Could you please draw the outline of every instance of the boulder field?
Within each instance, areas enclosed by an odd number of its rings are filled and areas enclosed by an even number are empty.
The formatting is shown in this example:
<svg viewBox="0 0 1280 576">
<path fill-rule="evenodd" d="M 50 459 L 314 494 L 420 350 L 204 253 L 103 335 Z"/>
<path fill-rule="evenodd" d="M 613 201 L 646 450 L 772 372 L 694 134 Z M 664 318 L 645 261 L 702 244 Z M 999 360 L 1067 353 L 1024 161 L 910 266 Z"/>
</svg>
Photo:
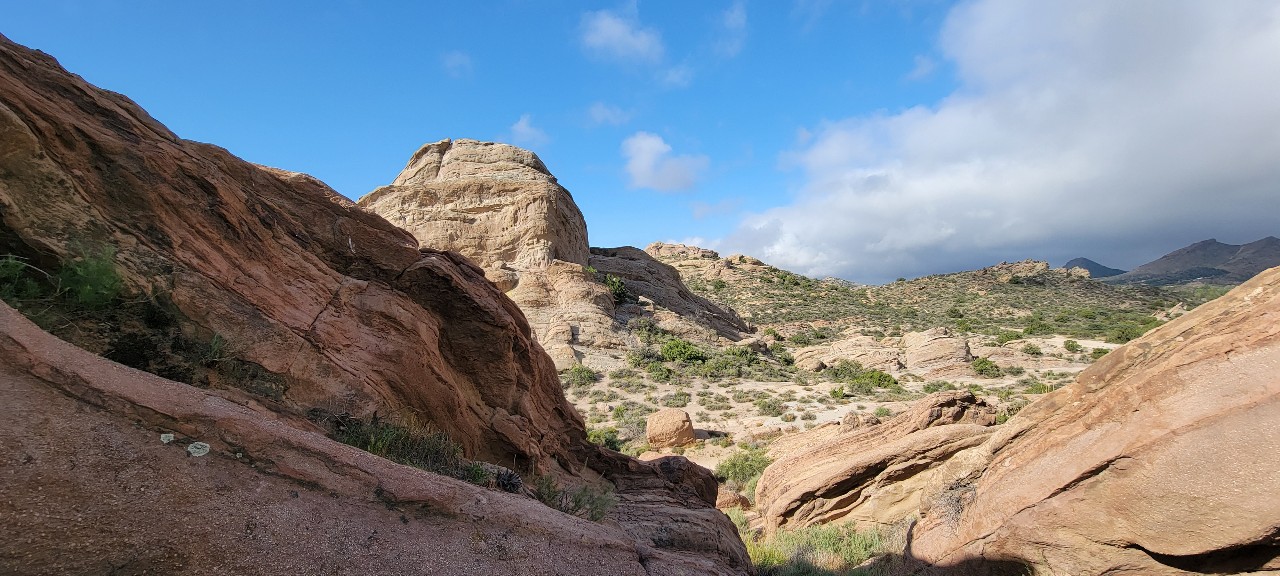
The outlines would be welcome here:
<svg viewBox="0 0 1280 576">
<path fill-rule="evenodd" d="M 246 163 L 219 147 L 182 140 L 124 96 L 96 88 L 62 69 L 52 57 L 0 39 L 0 251 L 47 271 L 90 256 L 107 257 L 121 281 L 122 305 L 156 312 L 121 325 L 99 326 L 85 346 L 147 355 L 167 346 L 160 336 L 206 350 L 205 362 L 233 364 L 271 388 L 239 387 L 214 379 L 185 383 L 134 370 L 60 342 L 5 306 L 0 313 L 0 381 L 13 400 L 0 406 L 5 481 L 0 489 L 0 522 L 5 533 L 23 535 L 0 542 L 0 573 L 142 572 L 199 574 L 308 572 L 383 573 L 744 574 L 752 570 L 733 524 L 714 508 L 716 493 L 711 474 L 679 457 L 642 462 L 590 445 L 580 416 L 564 398 L 553 363 L 536 339 L 523 312 L 465 256 L 422 247 L 411 234 L 348 201 L 313 177 Z M 521 496 L 494 492 L 386 461 L 329 440 L 310 416 L 318 411 L 367 418 L 409 417 L 458 441 L 466 457 L 573 484 L 592 484 L 616 489 L 617 505 L 601 523 L 586 523 Z M 155 322 L 170 326 L 173 333 L 145 332 Z"/>
</svg>

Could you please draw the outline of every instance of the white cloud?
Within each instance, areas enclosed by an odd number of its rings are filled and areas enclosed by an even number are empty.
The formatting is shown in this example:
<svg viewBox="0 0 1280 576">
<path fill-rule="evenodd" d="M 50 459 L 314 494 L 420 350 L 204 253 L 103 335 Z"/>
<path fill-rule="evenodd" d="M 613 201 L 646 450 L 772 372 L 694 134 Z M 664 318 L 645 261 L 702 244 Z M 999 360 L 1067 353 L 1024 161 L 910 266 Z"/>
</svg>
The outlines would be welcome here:
<svg viewBox="0 0 1280 576">
<path fill-rule="evenodd" d="M 601 102 L 594 102 L 588 110 L 588 114 L 592 123 L 598 125 L 621 125 L 627 123 L 631 117 L 630 113 L 615 106 L 608 105 Z"/>
<path fill-rule="evenodd" d="M 584 47 L 596 55 L 611 59 L 652 63 L 660 62 L 664 54 L 664 48 L 660 34 L 654 29 L 641 27 L 633 16 L 625 17 L 614 12 L 605 10 L 584 13 L 581 23 L 581 41 Z"/>
<path fill-rule="evenodd" d="M 933 59 L 923 55 L 917 55 L 914 59 L 914 68 L 905 76 L 909 80 L 922 80 L 929 77 L 935 71 L 936 65 Z"/>
<path fill-rule="evenodd" d="M 874 281 L 989 265 L 999 261 L 1035 257 L 1059 264 L 1073 256 L 1086 256 L 1115 267 L 1132 267 L 1190 242 L 1212 237 L 1239 244 L 1277 233 L 1280 221 L 1274 210 L 1280 173 L 1280 41 L 1280 5 L 1264 1 L 1238 3 L 1071 1 L 1026 3 L 1001 0 L 979 0 L 956 7 L 946 21 L 940 43 L 945 57 L 954 62 L 961 86 L 936 106 L 912 108 L 895 114 L 854 117 L 815 126 L 812 139 L 784 157 L 784 163 L 800 169 L 805 183 L 792 203 L 747 217 L 724 246 L 806 274 Z"/>
<path fill-rule="evenodd" d="M 745 45 L 747 34 L 747 15 L 745 5 L 742 0 L 737 0 L 721 15 L 720 24 L 722 29 L 720 39 L 716 42 L 715 51 L 722 56 L 731 58 L 737 56 Z"/>
<path fill-rule="evenodd" d="M 447 74 L 454 78 L 458 78 L 468 76 L 471 72 L 473 66 L 471 57 L 467 53 L 459 51 L 451 51 L 441 55 L 441 64 Z"/>
<path fill-rule="evenodd" d="M 646 188 L 662 191 L 674 191 L 687 189 L 693 186 L 700 175 L 709 166 L 709 159 L 702 155 L 671 155 L 672 148 L 658 135 L 641 131 L 627 138 L 622 144 L 622 154 L 626 161 L 626 169 L 630 180 L 629 185 L 633 188 Z"/>
<path fill-rule="evenodd" d="M 510 127 L 511 139 L 514 144 L 525 146 L 538 146 L 547 144 L 550 140 L 547 134 L 542 130 L 533 125 L 531 115 L 525 113 Z"/>
<path fill-rule="evenodd" d="M 671 88 L 682 88 L 690 85 L 694 76 L 694 70 L 690 67 L 686 65 L 677 65 L 669 68 L 663 71 L 659 77 L 660 82 L 665 86 Z"/>
</svg>

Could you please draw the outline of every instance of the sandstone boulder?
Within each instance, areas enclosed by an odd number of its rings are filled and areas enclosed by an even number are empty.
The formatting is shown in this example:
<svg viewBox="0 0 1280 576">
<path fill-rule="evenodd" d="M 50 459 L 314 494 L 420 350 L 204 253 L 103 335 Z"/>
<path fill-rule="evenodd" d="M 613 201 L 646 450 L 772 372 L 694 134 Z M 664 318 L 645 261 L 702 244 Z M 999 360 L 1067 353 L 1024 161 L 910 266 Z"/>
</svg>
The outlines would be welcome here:
<svg viewBox="0 0 1280 576">
<path fill-rule="evenodd" d="M 971 373 L 969 364 L 973 359 L 967 342 L 964 338 L 953 336 L 947 328 L 934 328 L 921 332 L 909 332 L 902 337 L 904 352 L 905 369 L 925 379 L 966 376 Z"/>
<path fill-rule="evenodd" d="M 1277 267 L 1105 356 L 1080 374 L 1077 381 L 1028 405 L 982 445 L 967 452 L 938 477 L 924 503 L 923 517 L 912 533 L 911 556 L 938 567 L 1016 561 L 1044 574 L 1098 574 L 1271 573 L 1280 568 L 1280 500 L 1275 497 L 1280 477 L 1280 387 L 1280 271 Z"/>
<path fill-rule="evenodd" d="M 662 448 L 677 447 L 692 444 L 695 440 L 694 429 L 689 415 L 686 411 L 676 408 L 668 408 L 653 413 L 648 416 L 646 423 L 646 440 L 651 448 Z"/>
<path fill-rule="evenodd" d="M 948 391 L 930 395 L 885 423 L 843 433 L 844 425 L 822 427 L 782 438 L 769 448 L 774 461 L 765 471 L 757 485 L 756 508 L 763 517 L 766 530 L 791 529 L 836 521 L 871 526 L 892 524 L 916 512 L 919 507 L 921 490 L 945 461 L 959 451 L 978 445 L 990 435 L 995 411 L 968 391 Z"/>
<path fill-rule="evenodd" d="M 733 508 L 737 508 L 748 511 L 751 507 L 751 502 L 747 497 L 735 491 L 728 489 L 721 484 L 718 492 L 716 502 L 716 508 L 722 510 L 728 510 Z"/>
<path fill-rule="evenodd" d="M 851 335 L 847 335 L 831 343 L 803 348 L 794 352 L 795 363 L 799 367 L 812 370 L 833 366 L 841 360 L 859 361 L 865 368 L 880 370 L 887 372 L 895 372 L 904 368 L 903 354 L 896 339 L 879 339 L 855 333 Z"/>
</svg>

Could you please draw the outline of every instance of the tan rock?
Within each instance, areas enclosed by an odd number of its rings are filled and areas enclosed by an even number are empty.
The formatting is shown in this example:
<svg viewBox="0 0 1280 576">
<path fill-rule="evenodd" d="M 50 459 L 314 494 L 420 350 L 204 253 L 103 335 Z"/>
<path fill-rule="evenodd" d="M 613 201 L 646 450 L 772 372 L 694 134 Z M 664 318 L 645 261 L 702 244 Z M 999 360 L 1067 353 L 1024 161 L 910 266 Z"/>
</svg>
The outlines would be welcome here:
<svg viewBox="0 0 1280 576">
<path fill-rule="evenodd" d="M 694 431 L 690 417 L 686 411 L 676 408 L 668 408 L 653 413 L 648 416 L 646 423 L 646 440 L 651 448 L 666 448 L 683 446 L 691 444 L 695 441 Z"/>
<path fill-rule="evenodd" d="M 935 484 L 923 517 L 911 536 L 914 558 L 942 567 L 970 563 L 976 558 L 1016 560 L 1043 574 L 1155 574 L 1263 572 L 1280 568 L 1275 540 L 1280 507 L 1275 491 L 1280 481 L 1280 385 L 1280 272 L 1280 267 L 1266 271 L 1229 293 L 1115 350 L 1081 373 L 1077 382 L 1045 396 L 1022 410 L 983 445 L 973 449 Z"/>
<path fill-rule="evenodd" d="M 879 339 L 855 333 L 844 337 L 831 343 L 803 348 L 793 352 L 797 367 L 813 370 L 833 366 L 841 360 L 859 361 L 865 368 L 880 370 L 887 372 L 896 372 L 904 368 L 903 354 L 896 339 Z"/>
<path fill-rule="evenodd" d="M 741 340 L 743 332 L 750 330 L 745 322 L 731 309 L 725 308 L 689 291 L 674 268 L 659 261 L 650 254 L 632 247 L 614 248 L 591 248 L 590 265 L 604 274 L 611 274 L 623 280 L 628 290 L 633 294 L 644 297 L 671 313 L 667 322 L 661 323 L 663 327 L 682 336 L 697 335 L 711 329 L 714 335 L 733 341 Z"/>
<path fill-rule="evenodd" d="M 904 352 L 905 369 L 925 379 L 965 376 L 971 374 L 970 363 L 973 358 L 966 340 L 952 335 L 947 328 L 934 328 L 921 332 L 909 332 L 902 337 Z"/>
<path fill-rule="evenodd" d="M 776 459 L 765 471 L 757 485 L 756 508 L 762 516 L 766 530 L 791 529 L 837 521 L 871 526 L 891 524 L 915 513 L 920 508 L 922 488 L 928 484 L 941 464 L 959 451 L 978 445 L 990 435 L 995 411 L 968 391 L 939 392 L 916 402 L 910 409 L 882 424 L 845 433 L 844 426 L 829 426 L 784 437 L 770 447 L 770 455 Z"/>
<path fill-rule="evenodd" d="M 727 489 L 722 484 L 718 491 L 716 502 L 716 508 L 722 510 L 727 510 L 735 508 L 746 510 L 751 509 L 751 502 L 747 497 L 735 491 Z"/>
</svg>

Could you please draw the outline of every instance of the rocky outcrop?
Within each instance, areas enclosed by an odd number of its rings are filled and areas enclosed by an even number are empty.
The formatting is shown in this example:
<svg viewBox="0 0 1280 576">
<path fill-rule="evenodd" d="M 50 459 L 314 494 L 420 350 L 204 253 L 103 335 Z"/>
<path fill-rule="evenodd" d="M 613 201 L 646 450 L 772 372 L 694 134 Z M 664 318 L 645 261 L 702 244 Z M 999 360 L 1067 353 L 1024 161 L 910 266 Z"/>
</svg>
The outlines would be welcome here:
<svg viewBox="0 0 1280 576">
<path fill-rule="evenodd" d="M 695 439 L 694 431 L 689 414 L 683 410 L 676 408 L 668 408 L 652 413 L 647 417 L 645 434 L 648 445 L 652 448 L 665 448 L 683 446 L 693 443 Z"/>
<path fill-rule="evenodd" d="M 917 402 L 909 410 L 884 423 L 869 426 L 831 425 L 784 437 L 770 446 L 770 455 L 775 459 L 757 482 L 756 509 L 761 513 L 766 530 L 791 529 L 832 522 L 856 523 L 860 528 L 891 524 L 911 515 L 919 508 L 922 488 L 930 483 L 940 466 L 956 453 L 982 443 L 990 434 L 996 411 L 967 391 L 938 392 Z"/>
<path fill-rule="evenodd" d="M 683 337 L 707 340 L 718 337 L 733 341 L 741 340 L 742 333 L 750 330 L 746 323 L 731 309 L 723 307 L 689 291 L 674 268 L 659 261 L 645 251 L 630 247 L 591 249 L 590 265 L 604 274 L 610 274 L 622 279 L 628 292 L 655 305 L 654 316 L 663 327 Z M 708 328 L 713 332 L 707 334 Z"/>
<path fill-rule="evenodd" d="M 794 354 L 796 366 L 808 370 L 816 371 L 835 365 L 841 360 L 856 361 L 866 368 L 896 373 L 905 367 L 901 349 L 897 338 L 881 339 L 855 333 L 828 344 L 811 346 L 797 350 Z"/>
<path fill-rule="evenodd" d="M 1280 501 L 1274 496 L 1280 477 L 1280 371 L 1280 267 L 1265 272 L 1227 294 L 1115 350 L 1081 373 L 1077 381 L 1024 408 L 984 444 L 957 456 L 937 477 L 926 495 L 921 520 L 913 531 L 909 556 L 937 566 L 980 566 L 1005 560 L 1028 564 L 1040 574 L 1115 574 L 1247 573 L 1280 570 Z"/>
<path fill-rule="evenodd" d="M 228 574 L 339 572 L 345 574 L 648 574 L 652 546 L 637 547 L 635 538 L 622 529 L 561 514 L 529 498 L 487 489 L 400 465 L 327 439 L 319 428 L 262 407 L 115 364 L 47 335 L 8 306 L 0 303 L 0 391 L 7 399 L 0 407 L 0 461 L 7 473 L 0 489 L 0 530 L 9 535 L 0 546 L 0 572 L 8 574 L 103 573 Z M 704 565 L 695 570 L 674 571 L 701 575 Z"/>
<path fill-rule="evenodd" d="M 560 370 L 582 360 L 582 349 L 624 349 L 632 343 L 624 327 L 635 316 L 651 316 L 666 330 L 702 341 L 719 337 L 737 340 L 748 327 L 732 312 L 688 292 L 677 273 L 632 247 L 590 251 L 585 223 L 573 199 L 533 153 L 510 145 L 459 139 L 423 145 L 391 185 L 379 188 L 359 200 L 359 205 L 410 231 L 425 248 L 456 251 L 472 259 L 525 313 L 540 343 L 550 352 Z M 640 297 L 643 305 L 618 309 L 614 294 L 601 282 L 609 273 L 622 279 L 631 295 Z"/>
<path fill-rule="evenodd" d="M 926 379 L 961 376 L 966 376 L 970 373 L 969 364 L 973 359 L 968 343 L 964 338 L 953 336 L 947 328 L 934 328 L 921 332 L 911 332 L 904 335 L 902 339 L 906 369 L 912 373 Z"/>
<path fill-rule="evenodd" d="M 423 246 L 465 254 L 488 272 L 507 268 L 517 271 L 544 267 L 556 259 L 585 266 L 588 260 L 586 223 L 568 191 L 560 186 L 535 153 L 506 144 L 460 139 L 447 139 L 421 146 L 391 185 L 381 187 L 360 199 L 359 204 L 409 231 Z"/>
<path fill-rule="evenodd" d="M 615 557 L 572 558 L 582 572 L 742 573 L 750 570 L 732 524 L 714 509 L 709 473 L 645 464 L 588 444 L 581 419 L 564 398 L 553 365 L 533 336 L 521 310 L 459 254 L 419 247 L 413 236 L 351 203 L 309 176 L 247 164 L 218 147 L 181 140 L 124 97 L 98 89 L 62 70 L 52 58 L 0 39 L 0 253 L 17 254 L 47 271 L 86 253 L 107 255 L 132 305 L 145 307 L 130 333 L 123 324 L 97 325 L 85 338 L 108 352 L 130 345 L 135 357 L 150 354 L 158 333 L 145 332 L 154 322 L 175 328 L 182 345 L 201 345 L 211 354 L 198 362 L 234 364 L 275 384 L 270 393 L 208 380 L 201 389 L 153 377 L 40 340 L 15 333 L 21 319 L 5 308 L 2 382 L 36 404 L 6 403 L 4 433 L 6 468 L 30 465 L 5 480 L 4 503 L 25 512 L 3 516 L 31 538 L 0 543 L 0 561 L 41 567 L 37 552 L 53 562 L 92 561 L 98 548 L 137 552 L 101 555 L 117 562 L 109 567 L 23 568 L 17 572 L 171 572 L 179 561 L 185 573 L 241 572 L 236 555 L 294 572 L 308 554 L 353 566 L 351 572 L 398 573 L 430 567 L 442 573 L 576 572 L 563 558 L 526 559 L 533 554 L 573 553 L 542 533 L 564 529 L 584 547 L 622 551 Z M 599 526 L 525 519 L 528 506 L 419 472 L 328 442 L 303 415 L 315 410 L 413 420 L 440 430 L 462 445 L 466 457 L 577 483 L 611 483 L 618 488 L 618 529 L 579 539 Z M 153 440 L 163 429 L 210 446 L 209 460 L 175 459 Z M 669 520 L 685 528 L 719 535 L 714 539 L 650 537 L 653 524 Z M 66 519 L 65 510 L 78 510 L 86 524 Z M 352 545 L 384 555 L 370 561 Z M 307 504 L 294 504 L 290 485 Z M 297 534 L 297 525 L 324 527 Z M 424 528 L 400 528 L 423 518 Z"/>
<path fill-rule="evenodd" d="M 482 272 L 457 254 L 419 249 L 411 236 L 374 215 L 364 212 L 312 177 L 247 164 L 218 147 L 181 140 L 124 97 L 97 89 L 63 71 L 50 57 L 6 43 L 0 46 L 0 231 L 4 251 L 28 255 L 49 270 L 85 251 L 114 250 L 116 268 L 130 294 L 170 302 L 184 333 L 225 342 L 225 351 L 282 381 L 279 403 L 293 410 L 319 408 L 361 416 L 408 413 L 457 439 L 474 458 L 520 468 L 575 469 L 582 460 L 581 419 L 564 399 L 550 361 L 532 337 L 521 311 L 483 278 Z"/>
</svg>

